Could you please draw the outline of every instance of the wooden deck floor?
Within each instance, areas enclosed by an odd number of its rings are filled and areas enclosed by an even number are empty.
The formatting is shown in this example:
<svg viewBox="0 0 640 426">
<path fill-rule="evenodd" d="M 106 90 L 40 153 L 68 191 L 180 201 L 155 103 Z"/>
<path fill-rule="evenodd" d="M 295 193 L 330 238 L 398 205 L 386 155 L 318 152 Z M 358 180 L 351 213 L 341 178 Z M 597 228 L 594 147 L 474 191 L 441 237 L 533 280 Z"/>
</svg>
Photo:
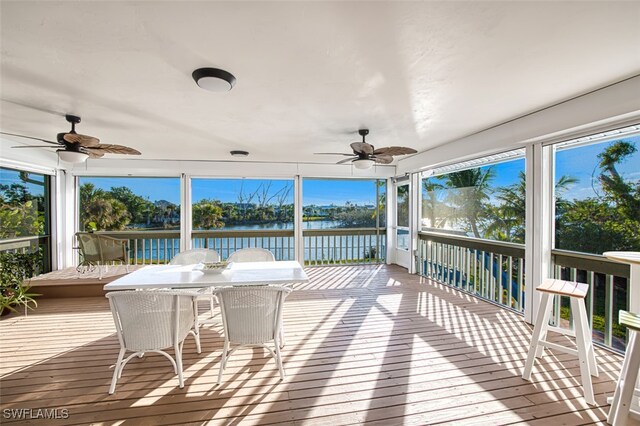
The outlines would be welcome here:
<svg viewBox="0 0 640 426">
<path fill-rule="evenodd" d="M 520 378 L 531 332 L 520 316 L 409 273 L 396 266 L 373 266 L 308 268 L 312 281 L 299 287 L 287 300 L 285 311 L 287 343 L 283 353 L 288 380 L 280 382 L 274 361 L 261 350 L 242 350 L 232 356 L 221 387 L 215 387 L 222 344 L 220 325 L 207 326 L 202 332 L 202 354 L 196 354 L 192 340 L 184 346 L 186 387 L 180 390 L 169 364 L 162 356 L 152 355 L 128 363 L 114 395 L 107 394 L 118 345 L 106 298 L 44 299 L 36 311 L 25 317 L 13 315 L 0 320 L 1 392 L 1 417 L 8 408 L 67 408 L 70 417 L 55 424 L 292 424 L 439 424 L 581 424 L 602 422 L 609 410 L 604 398 L 612 393 L 622 358 L 602 350 L 596 351 L 602 374 L 593 381 L 598 406 L 588 406 L 582 397 L 578 364 L 567 355 L 548 355 L 534 368 L 533 383 Z M 12 423 L 4 417 L 0 422 Z"/>
</svg>

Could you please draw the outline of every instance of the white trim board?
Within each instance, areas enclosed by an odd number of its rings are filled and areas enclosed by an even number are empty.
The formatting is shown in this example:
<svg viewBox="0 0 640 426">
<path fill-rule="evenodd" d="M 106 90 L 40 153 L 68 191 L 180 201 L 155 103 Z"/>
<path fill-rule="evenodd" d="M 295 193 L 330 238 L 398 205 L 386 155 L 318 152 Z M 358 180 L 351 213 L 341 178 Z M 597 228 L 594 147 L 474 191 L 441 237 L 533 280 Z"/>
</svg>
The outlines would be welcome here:
<svg viewBox="0 0 640 426">
<path fill-rule="evenodd" d="M 636 76 L 561 103 L 445 144 L 433 149 L 399 160 L 396 171 L 400 174 L 424 170 L 455 162 L 460 162 L 513 149 L 523 148 L 523 144 L 553 140 L 567 139 L 592 131 L 596 133 L 606 128 L 621 127 L 640 120 L 640 76 Z"/>
</svg>

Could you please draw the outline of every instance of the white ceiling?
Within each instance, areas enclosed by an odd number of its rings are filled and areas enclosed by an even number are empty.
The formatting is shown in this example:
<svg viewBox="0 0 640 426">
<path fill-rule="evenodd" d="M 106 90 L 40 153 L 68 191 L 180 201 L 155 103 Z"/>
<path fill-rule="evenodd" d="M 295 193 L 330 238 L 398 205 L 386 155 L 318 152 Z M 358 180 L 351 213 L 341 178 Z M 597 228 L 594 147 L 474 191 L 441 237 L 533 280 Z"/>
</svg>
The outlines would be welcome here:
<svg viewBox="0 0 640 426">
<path fill-rule="evenodd" d="M 145 159 L 230 160 L 229 149 L 249 150 L 252 161 L 335 162 L 341 157 L 317 156 L 313 152 L 349 152 L 347 144 L 358 139 L 356 130 L 362 126 L 372 129 L 368 141 L 376 146 L 403 145 L 424 151 L 636 74 L 640 71 L 640 2 L 279 2 L 1 2 L 1 130 L 51 139 L 68 128 L 63 113 L 82 115 L 79 132 L 99 137 L 103 143 L 126 144 L 141 151 Z M 239 80 L 231 92 L 220 94 L 203 91 L 190 79 L 192 70 L 207 66 L 230 70 Z"/>
</svg>

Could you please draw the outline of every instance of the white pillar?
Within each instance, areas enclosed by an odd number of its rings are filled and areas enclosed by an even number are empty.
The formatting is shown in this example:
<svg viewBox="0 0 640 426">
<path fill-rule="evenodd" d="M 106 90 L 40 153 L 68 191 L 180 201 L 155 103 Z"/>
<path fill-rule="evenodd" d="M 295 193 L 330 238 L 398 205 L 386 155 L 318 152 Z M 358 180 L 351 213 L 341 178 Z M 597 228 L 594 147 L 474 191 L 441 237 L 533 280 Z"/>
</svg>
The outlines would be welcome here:
<svg viewBox="0 0 640 426">
<path fill-rule="evenodd" d="M 553 228 L 554 214 L 553 187 L 554 183 L 553 170 L 553 148 L 535 144 L 526 147 L 526 194 L 525 275 L 525 321 L 532 324 L 540 302 L 540 296 L 533 290 L 541 284 L 542 280 L 550 276 L 551 270 L 551 250 L 553 246 Z"/>
<path fill-rule="evenodd" d="M 55 206 L 57 216 L 55 220 L 56 226 L 56 234 L 53 240 L 57 247 L 57 268 L 62 269 L 68 267 L 77 266 L 79 259 L 79 255 L 75 248 L 75 234 L 79 229 L 79 206 L 78 201 L 79 197 L 78 178 L 75 176 L 62 170 L 58 170 L 56 175 Z"/>
<path fill-rule="evenodd" d="M 386 264 L 390 264 L 395 263 L 396 237 L 396 189 L 392 178 L 387 178 L 386 215 Z"/>
<path fill-rule="evenodd" d="M 294 242 L 295 260 L 304 266 L 304 249 L 303 226 L 303 209 L 302 186 L 302 178 L 299 174 L 294 177 Z"/>
<path fill-rule="evenodd" d="M 50 229 L 51 253 L 51 269 L 54 270 L 60 269 L 64 263 L 64 248 L 62 240 L 63 235 L 63 228 L 62 223 L 64 215 L 62 214 L 63 192 L 63 188 L 65 176 L 64 171 L 58 169 L 55 175 L 51 176 L 50 193 L 50 221 L 49 225 Z"/>
<path fill-rule="evenodd" d="M 192 205 L 191 182 L 191 176 L 183 173 L 181 176 L 181 195 L 180 218 L 180 251 L 188 250 L 192 248 L 192 241 L 191 237 L 192 227 Z"/>
<path fill-rule="evenodd" d="M 420 173 L 412 173 L 410 177 L 410 197 L 409 208 L 410 216 L 409 220 L 410 234 L 410 262 L 408 272 L 412 274 L 416 274 L 416 260 L 418 244 L 418 233 L 420 229 L 421 210 L 420 195 L 421 186 L 420 177 Z"/>
</svg>

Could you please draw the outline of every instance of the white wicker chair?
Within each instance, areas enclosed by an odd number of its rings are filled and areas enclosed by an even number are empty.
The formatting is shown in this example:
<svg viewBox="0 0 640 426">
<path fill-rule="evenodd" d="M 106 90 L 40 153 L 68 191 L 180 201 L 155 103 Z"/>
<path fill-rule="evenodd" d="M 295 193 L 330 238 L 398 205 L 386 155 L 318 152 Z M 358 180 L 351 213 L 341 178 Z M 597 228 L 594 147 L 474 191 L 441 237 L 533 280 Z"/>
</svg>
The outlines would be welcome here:
<svg viewBox="0 0 640 426">
<path fill-rule="evenodd" d="M 121 376 L 126 363 L 135 356 L 142 357 L 145 352 L 155 352 L 163 355 L 170 360 L 178 377 L 180 389 L 184 386 L 182 367 L 182 351 L 185 338 L 191 333 L 195 338 L 197 352 L 201 353 L 200 338 L 195 315 L 197 292 L 170 290 L 143 290 L 141 291 L 126 291 L 110 292 L 106 296 L 109 300 L 120 345 L 120 351 L 115 366 L 109 394 L 114 394 L 117 381 Z M 174 347 L 175 355 L 175 361 L 164 349 Z M 125 358 L 126 351 L 132 351 L 132 354 Z"/>
<path fill-rule="evenodd" d="M 260 346 L 266 348 L 274 358 L 279 368 L 281 379 L 284 380 L 285 374 L 280 351 L 280 333 L 283 303 L 286 297 L 292 290 L 286 287 L 272 286 L 240 286 L 221 288 L 214 290 L 220 302 L 225 336 L 225 340 L 218 378 L 218 384 L 222 383 L 222 375 L 227 363 L 228 359 L 236 349 L 246 346 Z M 270 341 L 274 343 L 275 351 L 267 345 Z M 230 350 L 231 343 L 240 345 Z"/>
<path fill-rule="evenodd" d="M 229 262 L 275 262 L 275 256 L 271 251 L 260 248 L 244 248 L 236 251 L 229 256 L 227 260 Z M 280 348 L 284 348 L 285 344 L 284 326 L 281 320 L 280 337 Z"/>
<path fill-rule="evenodd" d="M 220 256 L 217 251 L 208 249 L 194 249 L 190 250 L 187 250 L 179 253 L 172 258 L 169 264 L 174 265 L 184 265 L 195 264 L 205 262 L 216 262 L 220 261 Z"/>
<path fill-rule="evenodd" d="M 270 251 L 265 249 L 259 248 L 244 248 L 236 251 L 229 256 L 227 260 L 229 262 L 271 262 L 275 261 L 274 254 Z"/>
<path fill-rule="evenodd" d="M 220 256 L 217 251 L 208 249 L 191 249 L 179 253 L 173 257 L 169 263 L 171 265 L 183 265 L 196 264 L 204 262 L 216 262 L 220 261 Z M 211 288 L 205 288 L 200 291 L 201 298 L 205 298 L 209 301 L 212 318 L 214 314 L 215 298 L 211 293 Z"/>
</svg>

